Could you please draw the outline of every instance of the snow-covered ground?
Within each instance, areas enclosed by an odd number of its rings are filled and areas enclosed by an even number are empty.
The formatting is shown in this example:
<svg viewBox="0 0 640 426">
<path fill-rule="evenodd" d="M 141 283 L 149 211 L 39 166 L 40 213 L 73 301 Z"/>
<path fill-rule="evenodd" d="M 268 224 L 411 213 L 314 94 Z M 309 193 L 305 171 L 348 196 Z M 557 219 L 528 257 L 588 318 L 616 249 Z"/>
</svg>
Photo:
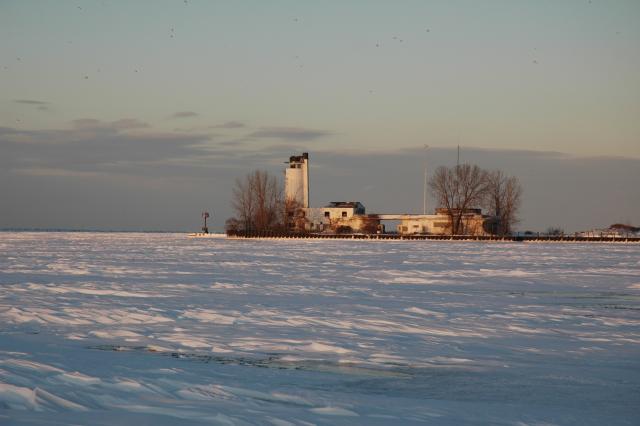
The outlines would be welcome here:
<svg viewBox="0 0 640 426">
<path fill-rule="evenodd" d="M 489 243 L 418 241 L 302 241 L 193 239 L 177 234 L 59 233 L 0 233 L 0 424 L 231 424 L 366 424 L 499 424 L 522 425 L 559 424 L 640 424 L 640 245 Z"/>
</svg>

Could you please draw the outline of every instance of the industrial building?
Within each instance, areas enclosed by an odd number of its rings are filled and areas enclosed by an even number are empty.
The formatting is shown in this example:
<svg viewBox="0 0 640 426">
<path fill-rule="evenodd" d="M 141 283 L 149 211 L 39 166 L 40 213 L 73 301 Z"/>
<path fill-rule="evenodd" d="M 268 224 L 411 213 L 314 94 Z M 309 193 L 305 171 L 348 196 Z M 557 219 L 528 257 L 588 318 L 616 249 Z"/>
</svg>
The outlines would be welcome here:
<svg viewBox="0 0 640 426">
<path fill-rule="evenodd" d="M 367 214 L 364 205 L 358 201 L 341 201 L 331 202 L 323 207 L 310 207 L 309 200 L 309 156 L 307 152 L 299 156 L 291 156 L 285 172 L 285 194 L 288 213 L 288 225 L 291 230 L 321 233 L 363 233 L 368 234 L 385 233 L 384 221 L 396 221 L 398 224 L 395 231 L 401 235 L 427 234 L 436 235 L 443 235 L 451 233 L 451 217 L 447 209 L 437 208 L 433 215 L 421 214 Z M 465 235 L 491 235 L 496 223 L 494 217 L 483 215 L 480 209 L 466 209 L 462 215 L 462 223 Z"/>
</svg>

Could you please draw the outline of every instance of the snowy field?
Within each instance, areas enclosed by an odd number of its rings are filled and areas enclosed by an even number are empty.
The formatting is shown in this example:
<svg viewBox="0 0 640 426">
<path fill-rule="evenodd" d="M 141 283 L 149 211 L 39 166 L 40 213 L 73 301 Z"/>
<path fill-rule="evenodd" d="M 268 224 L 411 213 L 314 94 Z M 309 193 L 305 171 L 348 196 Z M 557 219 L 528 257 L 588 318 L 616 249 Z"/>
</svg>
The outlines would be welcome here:
<svg viewBox="0 0 640 426">
<path fill-rule="evenodd" d="M 0 424 L 176 425 L 195 424 L 242 425 L 246 424 L 299 425 L 320 424 L 407 425 L 416 424 L 595 425 L 640 424 L 640 245 L 598 244 L 472 243 L 425 241 L 303 241 L 191 239 L 179 234 L 61 233 L 0 233 Z"/>
</svg>

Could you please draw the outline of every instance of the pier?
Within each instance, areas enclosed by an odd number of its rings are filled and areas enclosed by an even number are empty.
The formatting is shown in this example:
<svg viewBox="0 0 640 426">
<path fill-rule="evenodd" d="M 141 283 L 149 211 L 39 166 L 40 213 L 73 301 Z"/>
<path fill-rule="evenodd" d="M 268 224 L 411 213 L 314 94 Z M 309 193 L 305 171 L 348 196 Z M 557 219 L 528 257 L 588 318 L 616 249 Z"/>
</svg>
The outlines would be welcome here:
<svg viewBox="0 0 640 426">
<path fill-rule="evenodd" d="M 333 234 L 311 233 L 276 232 L 272 231 L 254 232 L 228 232 L 227 238 L 244 239 L 331 239 L 354 240 L 403 240 L 414 241 L 425 240 L 448 241 L 474 241 L 497 242 L 537 242 L 541 243 L 546 242 L 583 242 L 628 243 L 640 243 L 640 237 L 612 236 L 587 236 L 563 235 L 553 236 L 531 235 L 505 236 L 483 235 L 412 235 L 390 234 Z M 197 234 L 192 235 L 197 237 Z"/>
</svg>

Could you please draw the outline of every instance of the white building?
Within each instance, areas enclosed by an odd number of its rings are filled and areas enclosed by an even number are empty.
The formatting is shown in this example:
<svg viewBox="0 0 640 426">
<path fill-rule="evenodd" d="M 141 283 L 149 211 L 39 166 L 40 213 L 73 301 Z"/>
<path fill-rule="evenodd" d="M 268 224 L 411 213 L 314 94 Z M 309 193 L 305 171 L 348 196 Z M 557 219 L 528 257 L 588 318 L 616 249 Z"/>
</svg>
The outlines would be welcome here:
<svg viewBox="0 0 640 426">
<path fill-rule="evenodd" d="M 289 166 L 285 170 L 285 197 L 290 204 L 292 202 L 299 207 L 304 208 L 309 208 L 309 173 L 308 166 L 309 162 L 308 157 L 308 153 L 304 153 L 300 156 L 291 156 L 289 160 Z"/>
<path fill-rule="evenodd" d="M 317 232 L 336 233 L 385 233 L 385 228 L 382 221 L 400 221 L 396 229 L 398 234 L 404 235 L 421 234 L 430 234 L 443 235 L 451 232 L 451 218 L 445 209 L 436 209 L 436 214 L 430 215 L 402 214 L 366 214 L 364 205 L 358 201 L 338 202 L 331 202 L 326 207 L 311 208 L 309 204 L 309 157 L 307 152 L 299 156 L 291 156 L 285 172 L 285 195 L 288 207 L 288 226 L 290 230 Z M 491 233 L 494 220 L 490 217 L 482 214 L 480 209 L 467 209 L 462 216 L 462 223 L 463 233 L 469 235 L 486 235 Z"/>
<path fill-rule="evenodd" d="M 365 208 L 361 202 L 330 202 L 327 206 L 318 208 L 307 208 L 301 210 L 301 214 L 304 219 L 304 226 L 306 230 L 319 232 L 326 231 L 337 231 L 342 227 L 343 229 L 350 228 L 354 231 L 358 231 L 363 226 L 362 221 L 366 219 Z"/>
<path fill-rule="evenodd" d="M 427 234 L 442 235 L 451 233 L 452 220 L 446 208 L 438 208 L 435 215 L 414 215 L 410 214 L 400 215 L 379 215 L 381 220 L 387 220 L 391 219 L 400 220 L 400 224 L 397 227 L 398 234 L 406 235 L 411 234 Z M 469 235 L 490 235 L 495 227 L 495 218 L 491 216 L 483 215 L 480 208 L 466 209 L 462 215 L 461 224 L 462 234 Z"/>
</svg>

